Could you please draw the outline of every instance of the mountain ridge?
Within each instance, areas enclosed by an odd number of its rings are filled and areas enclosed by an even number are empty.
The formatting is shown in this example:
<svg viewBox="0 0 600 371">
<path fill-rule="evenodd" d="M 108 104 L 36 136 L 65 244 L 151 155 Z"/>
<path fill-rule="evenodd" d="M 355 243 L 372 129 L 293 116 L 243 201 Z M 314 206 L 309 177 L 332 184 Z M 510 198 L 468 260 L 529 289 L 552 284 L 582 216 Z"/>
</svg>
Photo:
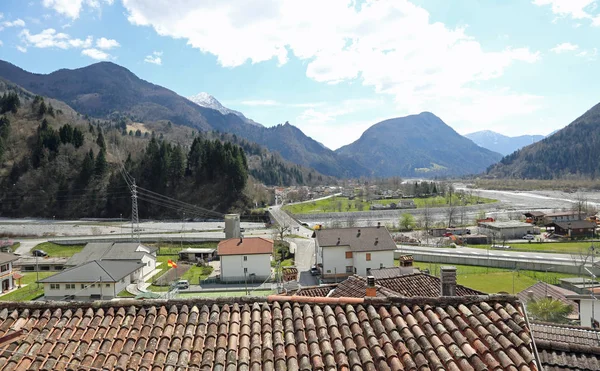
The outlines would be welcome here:
<svg viewBox="0 0 600 371">
<path fill-rule="evenodd" d="M 389 119 L 375 124 L 365 131 L 358 140 L 339 149 L 335 152 L 355 160 L 364 166 L 370 165 L 374 176 L 431 176 L 464 175 L 483 171 L 489 166 L 500 159 L 501 155 L 478 146 L 470 140 L 462 136 L 431 112 L 423 112 L 419 114 Z"/>
<path fill-rule="evenodd" d="M 189 100 L 201 106 L 206 108 L 210 108 L 216 110 L 225 115 L 229 114 L 233 114 L 239 117 L 247 123 L 256 126 L 263 126 L 253 120 L 248 118 L 242 113 L 224 106 L 213 96 L 205 92 L 201 92 L 192 96 L 188 97 Z"/>
<path fill-rule="evenodd" d="M 523 135 L 511 137 L 489 130 L 483 130 L 464 135 L 464 137 L 470 139 L 478 145 L 482 147 L 501 154 L 505 156 L 515 151 L 545 138 L 543 135 Z"/>
<path fill-rule="evenodd" d="M 77 69 L 61 69 L 48 74 L 36 74 L 28 72 L 6 61 L 0 61 L 0 76 L 5 78 L 37 94 L 61 100 L 68 104 L 77 111 L 95 117 L 109 117 L 116 114 L 126 114 L 135 121 L 146 122 L 165 120 L 203 131 L 213 130 L 237 135 L 264 146 L 271 150 L 278 151 L 286 159 L 300 165 L 312 168 L 325 175 L 341 176 L 361 176 L 367 170 L 362 168 L 354 161 L 338 157 L 335 152 L 322 146 L 299 130 L 291 130 L 280 125 L 268 128 L 251 125 L 235 114 L 224 115 L 215 109 L 200 106 L 168 89 L 144 80 L 138 77 L 126 68 L 110 62 L 101 62 Z"/>
</svg>

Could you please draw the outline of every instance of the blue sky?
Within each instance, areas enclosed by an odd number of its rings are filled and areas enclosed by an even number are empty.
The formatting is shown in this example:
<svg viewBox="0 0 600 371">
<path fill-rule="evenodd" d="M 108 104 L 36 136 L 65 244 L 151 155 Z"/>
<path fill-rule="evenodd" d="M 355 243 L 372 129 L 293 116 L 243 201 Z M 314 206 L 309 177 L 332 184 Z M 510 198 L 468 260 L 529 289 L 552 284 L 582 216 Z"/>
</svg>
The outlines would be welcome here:
<svg viewBox="0 0 600 371">
<path fill-rule="evenodd" d="M 0 0 L 0 58 L 36 73 L 48 73 L 61 68 L 79 68 L 104 59 L 118 63 L 144 79 L 171 89 L 186 97 L 205 91 L 212 94 L 224 104 L 267 126 L 289 121 L 317 140 L 334 149 L 356 140 L 366 128 L 384 119 L 427 111 L 433 112 L 461 134 L 487 129 L 507 135 L 547 134 L 566 125 L 597 103 L 596 84 L 600 79 L 597 56 L 600 45 L 600 0 L 412 0 L 302 0 Z"/>
</svg>

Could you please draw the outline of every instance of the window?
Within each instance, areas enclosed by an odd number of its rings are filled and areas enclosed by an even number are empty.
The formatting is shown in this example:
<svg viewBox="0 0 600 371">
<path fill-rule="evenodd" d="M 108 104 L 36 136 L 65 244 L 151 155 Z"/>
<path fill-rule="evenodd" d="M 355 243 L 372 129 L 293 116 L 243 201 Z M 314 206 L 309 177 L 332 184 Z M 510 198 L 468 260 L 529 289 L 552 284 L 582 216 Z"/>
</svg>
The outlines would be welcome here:
<svg viewBox="0 0 600 371">
<path fill-rule="evenodd" d="M 110 284 L 108 283 L 104 285 L 106 286 L 104 287 L 110 287 Z"/>
<path fill-rule="evenodd" d="M 371 261 L 371 253 L 366 253 L 366 261 Z"/>
<path fill-rule="evenodd" d="M 243 256 L 243 261 L 247 261 L 247 256 Z"/>
<path fill-rule="evenodd" d="M 346 253 L 345 251 L 345 255 L 346 259 L 352 259 L 353 257 L 353 253 L 351 251 L 347 251 Z"/>
<path fill-rule="evenodd" d="M 346 273 L 351 274 L 354 272 L 354 267 L 352 266 L 346 266 Z"/>
<path fill-rule="evenodd" d="M 74 290 L 75 288 L 75 284 L 66 284 L 65 287 L 68 290 Z"/>
<path fill-rule="evenodd" d="M 244 273 L 247 273 L 248 271 L 248 269 L 246 268 L 244 268 Z"/>
<path fill-rule="evenodd" d="M 85 284 L 81 284 L 81 289 L 86 289 L 86 285 Z"/>
<path fill-rule="evenodd" d="M 60 288 L 60 284 L 50 284 L 50 290 L 59 290 Z"/>
<path fill-rule="evenodd" d="M 95 288 L 95 284 L 91 284 L 90 286 L 91 288 Z"/>
<path fill-rule="evenodd" d="M 0 269 L 1 272 L 4 272 L 9 270 L 9 265 L 7 264 L 5 264 L 1 266 Z"/>
</svg>

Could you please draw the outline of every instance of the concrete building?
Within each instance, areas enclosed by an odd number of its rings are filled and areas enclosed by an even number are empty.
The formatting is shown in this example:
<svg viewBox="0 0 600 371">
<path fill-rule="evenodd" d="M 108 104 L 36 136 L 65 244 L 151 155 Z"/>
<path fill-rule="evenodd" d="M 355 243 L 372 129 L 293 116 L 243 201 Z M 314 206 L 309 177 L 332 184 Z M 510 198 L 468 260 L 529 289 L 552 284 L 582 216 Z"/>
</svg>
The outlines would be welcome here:
<svg viewBox="0 0 600 371">
<path fill-rule="evenodd" d="M 323 280 L 335 280 L 356 274 L 366 276 L 370 275 L 369 270 L 394 266 L 394 252 L 397 248 L 386 227 L 380 225 L 376 227 L 325 229 L 315 231 L 317 262 L 321 272 Z"/>
<path fill-rule="evenodd" d="M 23 272 L 33 272 L 38 270 L 41 272 L 62 271 L 64 268 L 68 258 L 60 257 L 41 257 L 25 256 L 21 256 L 18 260 L 14 262 L 15 269 L 19 269 Z"/>
<path fill-rule="evenodd" d="M 217 249 L 217 253 L 220 259 L 220 280 L 224 282 L 242 282 L 246 281 L 250 282 L 263 281 L 271 275 L 271 263 L 273 251 L 273 240 L 260 237 L 240 238 L 225 239 L 219 243 Z"/>
<path fill-rule="evenodd" d="M 539 234 L 539 229 L 531 224 L 518 221 L 508 221 L 506 222 L 483 222 L 478 224 L 479 233 L 487 236 L 496 241 L 501 240 L 520 239 L 527 234 Z"/>
<path fill-rule="evenodd" d="M 240 214 L 228 214 L 224 216 L 225 222 L 225 239 L 236 238 L 241 238 L 240 221 Z"/>
<path fill-rule="evenodd" d="M 128 243 L 100 242 L 95 243 L 88 243 L 81 252 L 75 254 L 66 262 L 65 267 L 71 267 L 78 266 L 85 263 L 96 260 L 116 260 L 140 262 L 144 265 L 142 275 L 145 276 L 152 272 L 156 267 L 156 254 L 157 248 L 153 247 L 149 247 L 136 242 Z"/>
<path fill-rule="evenodd" d="M 15 287 L 14 283 L 13 272 L 13 264 L 20 256 L 9 253 L 0 253 L 0 284 L 1 292 L 6 292 L 11 290 Z"/>
<path fill-rule="evenodd" d="M 129 285 L 142 279 L 143 264 L 138 261 L 128 261 L 94 260 L 68 269 L 39 281 L 44 287 L 44 295 L 46 300 L 96 300 L 111 299 L 115 297 Z"/>
</svg>

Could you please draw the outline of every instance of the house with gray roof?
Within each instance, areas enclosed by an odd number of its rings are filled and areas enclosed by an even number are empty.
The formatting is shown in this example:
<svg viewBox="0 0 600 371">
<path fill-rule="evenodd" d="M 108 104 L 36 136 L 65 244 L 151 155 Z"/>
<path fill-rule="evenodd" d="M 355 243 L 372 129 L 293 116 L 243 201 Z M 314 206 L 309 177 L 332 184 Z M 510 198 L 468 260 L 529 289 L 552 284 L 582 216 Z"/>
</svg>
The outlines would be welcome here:
<svg viewBox="0 0 600 371">
<path fill-rule="evenodd" d="M 141 279 L 144 266 L 141 261 L 115 260 L 93 260 L 68 269 L 39 281 L 44 285 L 45 300 L 98 300 L 114 298 L 130 284 Z"/>
<path fill-rule="evenodd" d="M 126 243 L 104 242 L 95 242 L 93 243 L 88 243 L 81 252 L 75 254 L 66 262 L 65 267 L 72 267 L 77 266 L 92 261 L 126 261 L 135 262 L 140 261 L 143 265 L 142 276 L 146 276 L 156 268 L 156 254 L 157 248 L 153 247 L 149 247 L 136 242 Z"/>
<path fill-rule="evenodd" d="M 365 276 L 370 275 L 370 270 L 394 266 L 394 258 L 393 254 L 397 247 L 386 227 L 379 225 L 375 227 L 340 228 L 316 230 L 314 235 L 316 243 L 317 255 L 317 263 L 320 269 L 323 281 L 335 281 L 356 274 Z"/>
</svg>

